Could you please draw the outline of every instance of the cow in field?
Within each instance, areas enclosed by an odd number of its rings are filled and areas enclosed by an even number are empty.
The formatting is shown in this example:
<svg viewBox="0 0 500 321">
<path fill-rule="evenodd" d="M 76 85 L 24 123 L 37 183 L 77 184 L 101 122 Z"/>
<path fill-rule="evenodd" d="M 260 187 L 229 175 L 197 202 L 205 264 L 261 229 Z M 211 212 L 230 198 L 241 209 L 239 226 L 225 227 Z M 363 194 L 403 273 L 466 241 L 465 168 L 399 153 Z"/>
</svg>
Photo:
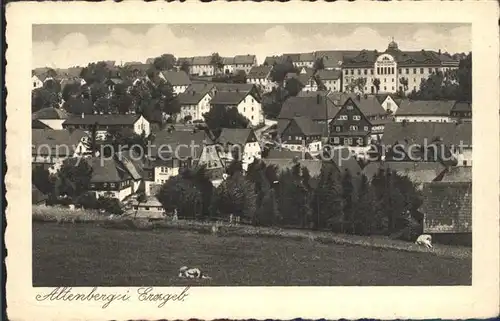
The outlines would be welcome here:
<svg viewBox="0 0 500 321">
<path fill-rule="evenodd" d="M 427 234 L 422 234 L 424 235 L 420 235 L 415 242 L 415 244 L 420 245 L 422 245 L 430 249 L 430 248 L 434 247 L 432 245 L 432 236 Z"/>
<path fill-rule="evenodd" d="M 212 278 L 207 275 L 203 274 L 200 269 L 196 268 L 189 268 L 186 266 L 184 266 L 179 269 L 179 277 L 181 278 L 200 279 L 210 279 Z"/>
</svg>

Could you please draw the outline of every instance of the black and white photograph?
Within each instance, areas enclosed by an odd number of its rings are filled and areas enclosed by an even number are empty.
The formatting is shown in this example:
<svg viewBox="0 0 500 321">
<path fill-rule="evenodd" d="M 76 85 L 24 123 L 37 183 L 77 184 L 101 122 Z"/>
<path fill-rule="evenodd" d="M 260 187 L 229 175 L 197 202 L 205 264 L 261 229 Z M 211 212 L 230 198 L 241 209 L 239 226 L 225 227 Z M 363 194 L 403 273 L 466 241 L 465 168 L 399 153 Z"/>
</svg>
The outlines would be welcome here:
<svg viewBox="0 0 500 321">
<path fill-rule="evenodd" d="M 469 24 L 219 24 L 92 25 L 33 25 L 32 120 L 33 286 L 246 285 L 357 285 L 471 285 L 472 246 L 472 69 L 471 28 Z"/>
<path fill-rule="evenodd" d="M 20 319 L 193 319 L 306 319 L 476 318 L 498 314 L 498 242 L 500 203 L 499 129 L 500 81 L 498 8 L 486 2 L 415 2 L 387 4 L 370 1 L 338 4 L 300 1 L 296 3 L 177 3 L 142 6 L 132 3 L 40 3 L 12 5 L 8 16 L 6 154 L 6 243 L 10 316 Z"/>
</svg>

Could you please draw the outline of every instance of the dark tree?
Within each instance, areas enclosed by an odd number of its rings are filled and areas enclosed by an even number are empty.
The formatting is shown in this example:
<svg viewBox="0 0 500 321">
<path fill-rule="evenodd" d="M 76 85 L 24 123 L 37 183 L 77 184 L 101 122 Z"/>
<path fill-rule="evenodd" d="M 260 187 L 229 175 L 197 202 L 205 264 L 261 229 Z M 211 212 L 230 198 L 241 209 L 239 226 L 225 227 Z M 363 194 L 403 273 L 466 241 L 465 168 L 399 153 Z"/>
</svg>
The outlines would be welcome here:
<svg viewBox="0 0 500 321">
<path fill-rule="evenodd" d="M 206 125 L 212 130 L 218 130 L 222 128 L 248 128 L 249 120 L 245 116 L 241 115 L 235 107 L 228 108 L 223 105 L 213 105 L 209 111 L 203 115 Z"/>
</svg>

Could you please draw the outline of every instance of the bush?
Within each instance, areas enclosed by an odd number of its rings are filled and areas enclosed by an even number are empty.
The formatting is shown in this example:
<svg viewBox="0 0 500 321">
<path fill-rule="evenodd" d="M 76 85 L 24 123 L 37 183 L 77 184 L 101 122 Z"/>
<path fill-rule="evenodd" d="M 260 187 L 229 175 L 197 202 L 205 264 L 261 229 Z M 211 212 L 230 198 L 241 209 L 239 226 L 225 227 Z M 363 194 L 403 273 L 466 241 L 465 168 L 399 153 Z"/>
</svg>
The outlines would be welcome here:
<svg viewBox="0 0 500 321">
<path fill-rule="evenodd" d="M 98 201 L 93 192 L 86 192 L 79 196 L 76 200 L 76 204 L 86 209 L 98 209 Z"/>
<path fill-rule="evenodd" d="M 118 199 L 115 198 L 101 197 L 97 200 L 97 207 L 104 210 L 109 213 L 114 214 L 120 215 L 123 214 L 123 209 L 122 211 L 121 205 Z"/>
</svg>

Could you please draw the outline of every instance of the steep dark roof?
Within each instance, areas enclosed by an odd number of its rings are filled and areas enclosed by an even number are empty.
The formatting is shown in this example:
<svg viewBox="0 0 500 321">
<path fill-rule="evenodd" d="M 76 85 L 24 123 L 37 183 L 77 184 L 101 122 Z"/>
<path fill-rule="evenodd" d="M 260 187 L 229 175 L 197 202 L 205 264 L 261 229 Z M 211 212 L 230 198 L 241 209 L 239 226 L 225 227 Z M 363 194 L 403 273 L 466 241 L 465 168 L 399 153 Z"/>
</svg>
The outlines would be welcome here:
<svg viewBox="0 0 500 321">
<path fill-rule="evenodd" d="M 256 57 L 257 56 L 248 54 L 246 55 L 236 55 L 234 58 L 234 64 L 253 64 L 255 61 Z"/>
<path fill-rule="evenodd" d="M 232 91 L 234 92 L 224 91 L 220 91 L 215 94 L 210 103 L 216 105 L 237 105 L 249 94 L 246 92 L 240 92 Z"/>
<path fill-rule="evenodd" d="M 86 160 L 92 168 L 92 173 L 90 181 L 92 183 L 114 183 L 133 178 L 124 166 L 114 159 L 105 158 L 101 157 L 92 157 L 86 159 Z"/>
<path fill-rule="evenodd" d="M 409 115 L 422 116 L 449 116 L 451 111 L 454 106 L 456 102 L 454 101 L 442 101 L 438 100 L 432 101 L 424 101 L 406 100 L 402 100 L 394 116 L 405 116 Z"/>
<path fill-rule="evenodd" d="M 85 115 L 84 118 L 76 116 L 68 118 L 62 125 L 92 125 L 96 123 L 100 125 L 132 125 L 142 116 L 138 114 L 114 114 L 110 115 L 102 114 L 92 114 L 90 115 Z"/>
<path fill-rule="evenodd" d="M 140 160 L 140 155 L 135 154 L 132 150 L 128 150 L 126 151 L 122 151 L 115 154 L 117 161 L 120 162 L 123 166 L 129 173 L 134 180 L 140 180 L 143 176 L 143 165 Z"/>
<path fill-rule="evenodd" d="M 451 110 L 453 112 L 472 112 L 472 104 L 469 102 L 457 102 L 453 107 Z"/>
<path fill-rule="evenodd" d="M 92 114 L 93 112 L 94 105 L 92 101 L 90 99 L 70 98 L 68 101 L 64 102 L 62 108 L 67 111 L 71 111 L 73 114 L 81 116 L 82 113 L 87 114 Z"/>
<path fill-rule="evenodd" d="M 444 144 L 457 146 L 460 143 L 471 146 L 472 142 L 472 124 L 468 123 L 461 124 L 457 123 L 420 122 L 410 122 L 406 123 L 402 122 L 387 123 L 384 129 L 384 133 L 382 137 L 382 142 L 387 145 L 395 144 L 395 142 L 402 143 L 406 140 L 408 144 L 416 143 L 417 144 L 423 144 L 425 140 L 429 144 L 437 138 L 440 138 Z"/>
<path fill-rule="evenodd" d="M 187 86 L 191 84 L 191 80 L 190 80 L 188 75 L 183 71 L 162 71 L 161 74 L 163 75 L 167 82 L 168 82 L 173 86 Z"/>
<path fill-rule="evenodd" d="M 289 126 L 294 122 L 295 122 L 303 134 L 307 136 L 311 136 L 322 135 L 325 126 L 314 122 L 310 118 L 302 116 L 298 117 L 294 117 L 290 123 Z"/>
<path fill-rule="evenodd" d="M 359 51 L 336 50 L 335 50 L 328 51 L 316 51 L 315 56 L 317 59 L 322 57 L 325 68 L 340 68 L 344 60 L 350 57 L 357 55 Z"/>
<path fill-rule="evenodd" d="M 278 64 L 283 62 L 286 60 L 281 56 L 267 56 L 265 59 L 263 64 L 265 65 L 272 66 L 275 64 Z"/>
<path fill-rule="evenodd" d="M 326 116 L 329 119 L 333 119 L 340 109 L 333 104 L 330 100 L 318 94 L 316 97 L 290 97 L 284 102 L 281 110 L 278 119 L 291 119 L 295 117 L 302 116 L 308 117 L 314 120 L 325 120 Z"/>
<path fill-rule="evenodd" d="M 299 56 L 299 61 L 304 62 L 308 62 L 315 61 L 315 56 L 313 52 L 309 52 L 311 53 L 300 53 Z"/>
<path fill-rule="evenodd" d="M 472 232 L 472 182 L 431 182 L 423 185 L 423 203 L 419 210 L 424 214 L 424 232 L 443 233 Z"/>
<path fill-rule="evenodd" d="M 287 53 L 282 55 L 284 60 L 285 61 L 289 60 L 293 62 L 297 62 L 300 61 L 300 54 L 298 53 Z"/>
<path fill-rule="evenodd" d="M 290 119 L 278 119 L 277 126 L 277 132 L 280 136 L 281 135 L 283 131 L 284 131 L 291 121 Z"/>
<path fill-rule="evenodd" d="M 77 146 L 82 140 L 82 138 L 87 136 L 85 132 L 80 130 L 69 131 L 67 130 L 43 129 L 32 129 L 32 152 L 35 153 L 39 152 L 48 153 L 47 147 L 51 147 L 51 153 L 57 153 L 62 154 L 68 151 L 70 155 L 74 153 Z"/>
<path fill-rule="evenodd" d="M 177 96 L 179 102 L 181 106 L 184 105 L 195 105 L 199 103 L 208 93 L 209 92 L 197 92 L 193 90 L 194 91 L 186 92 L 182 93 Z"/>
<path fill-rule="evenodd" d="M 247 78 L 252 79 L 262 79 L 268 77 L 269 74 L 272 69 L 272 66 L 267 66 L 264 65 L 260 66 L 256 66 L 252 67 L 248 74 Z"/>
<path fill-rule="evenodd" d="M 360 96 L 358 100 L 358 97 L 354 98 L 348 98 L 348 100 L 351 100 L 360 110 L 364 115 L 368 117 L 380 115 L 384 115 L 387 113 L 386 112 L 379 102 L 376 97 L 372 96 L 366 96 L 366 99 L 364 96 Z M 346 100 L 345 105 L 347 102 Z"/>
<path fill-rule="evenodd" d="M 235 145 L 238 144 L 244 146 L 247 142 L 249 140 L 251 133 L 252 135 L 253 130 L 249 128 L 242 129 L 228 128 L 223 128 L 222 131 L 217 140 L 219 144 L 231 144 Z"/>
<path fill-rule="evenodd" d="M 197 93 L 208 93 L 215 89 L 215 84 L 207 82 L 194 82 L 190 84 L 186 90 L 185 93 L 193 92 L 193 91 Z"/>
<path fill-rule="evenodd" d="M 197 57 L 193 57 L 190 63 L 190 65 L 211 65 L 211 56 L 195 56 Z"/>
<path fill-rule="evenodd" d="M 316 75 L 317 75 L 318 78 L 322 80 L 337 80 L 341 78 L 342 74 L 343 73 L 339 70 L 328 70 L 324 69 L 326 70 L 319 70 Z"/>
<path fill-rule="evenodd" d="M 199 159 L 205 145 L 212 144 L 212 141 L 204 131 L 175 131 L 170 132 L 167 130 L 163 130 L 156 133 L 151 148 L 151 154 L 153 157 L 168 158 L 172 157 L 175 158 L 182 158 L 185 160 L 190 157 L 194 160 Z"/>
<path fill-rule="evenodd" d="M 343 62 L 342 66 L 347 68 L 358 67 L 373 68 L 375 62 L 377 57 L 378 57 L 378 52 L 374 51 L 362 50 L 355 56 L 343 56 Z"/>
<path fill-rule="evenodd" d="M 31 128 L 34 129 L 51 129 L 51 127 L 45 124 L 39 120 L 37 119 L 33 119 Z"/>
<path fill-rule="evenodd" d="M 62 109 L 50 107 L 48 108 L 43 108 L 32 114 L 32 119 L 67 119 L 68 117 L 68 113 Z"/>
</svg>

